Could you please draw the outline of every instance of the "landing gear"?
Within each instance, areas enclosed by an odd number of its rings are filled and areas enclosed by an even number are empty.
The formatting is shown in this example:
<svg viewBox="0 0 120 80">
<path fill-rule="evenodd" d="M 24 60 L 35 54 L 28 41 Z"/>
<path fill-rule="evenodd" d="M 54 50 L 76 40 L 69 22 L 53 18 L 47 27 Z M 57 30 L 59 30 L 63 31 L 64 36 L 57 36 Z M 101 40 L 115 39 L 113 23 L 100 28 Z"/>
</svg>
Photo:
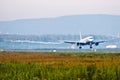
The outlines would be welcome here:
<svg viewBox="0 0 120 80">
<path fill-rule="evenodd" d="M 92 49 L 92 46 L 90 46 L 90 49 Z"/>
<path fill-rule="evenodd" d="M 90 49 L 92 49 L 92 45 L 90 45 Z"/>
<path fill-rule="evenodd" d="M 82 49 L 81 45 L 79 48 L 80 49 Z"/>
</svg>

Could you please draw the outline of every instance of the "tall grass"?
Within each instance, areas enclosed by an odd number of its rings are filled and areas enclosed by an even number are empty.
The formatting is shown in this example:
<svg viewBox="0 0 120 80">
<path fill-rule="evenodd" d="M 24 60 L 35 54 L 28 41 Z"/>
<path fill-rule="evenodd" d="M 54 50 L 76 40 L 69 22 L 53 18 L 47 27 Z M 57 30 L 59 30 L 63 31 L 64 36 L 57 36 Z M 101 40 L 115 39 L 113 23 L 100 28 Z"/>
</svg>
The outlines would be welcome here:
<svg viewBox="0 0 120 80">
<path fill-rule="evenodd" d="M 103 54 L 99 53 L 101 54 L 84 53 L 86 54 L 81 53 L 63 54 L 64 53 L 59 54 L 43 53 L 22 53 L 18 54 L 14 53 L 7 54 L 9 53 L 0 53 L 0 80 L 120 80 L 120 54 Z"/>
</svg>

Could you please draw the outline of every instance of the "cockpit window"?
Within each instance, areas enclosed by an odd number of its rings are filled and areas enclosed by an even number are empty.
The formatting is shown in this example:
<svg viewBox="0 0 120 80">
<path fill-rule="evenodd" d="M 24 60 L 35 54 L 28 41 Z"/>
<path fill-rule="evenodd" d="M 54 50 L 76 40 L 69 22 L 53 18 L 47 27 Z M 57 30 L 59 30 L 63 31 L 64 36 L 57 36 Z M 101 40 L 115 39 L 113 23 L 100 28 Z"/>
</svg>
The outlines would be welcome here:
<svg viewBox="0 0 120 80">
<path fill-rule="evenodd" d="M 94 39 L 92 37 L 88 39 Z"/>
</svg>

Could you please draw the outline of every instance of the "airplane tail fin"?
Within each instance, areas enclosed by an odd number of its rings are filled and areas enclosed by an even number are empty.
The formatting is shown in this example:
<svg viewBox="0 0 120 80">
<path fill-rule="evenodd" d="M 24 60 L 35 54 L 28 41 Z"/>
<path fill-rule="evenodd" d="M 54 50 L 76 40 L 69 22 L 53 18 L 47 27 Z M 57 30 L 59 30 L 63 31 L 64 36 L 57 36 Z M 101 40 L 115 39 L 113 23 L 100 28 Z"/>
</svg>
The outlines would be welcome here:
<svg viewBox="0 0 120 80">
<path fill-rule="evenodd" d="M 81 32 L 80 31 L 80 41 L 82 38 Z"/>
</svg>

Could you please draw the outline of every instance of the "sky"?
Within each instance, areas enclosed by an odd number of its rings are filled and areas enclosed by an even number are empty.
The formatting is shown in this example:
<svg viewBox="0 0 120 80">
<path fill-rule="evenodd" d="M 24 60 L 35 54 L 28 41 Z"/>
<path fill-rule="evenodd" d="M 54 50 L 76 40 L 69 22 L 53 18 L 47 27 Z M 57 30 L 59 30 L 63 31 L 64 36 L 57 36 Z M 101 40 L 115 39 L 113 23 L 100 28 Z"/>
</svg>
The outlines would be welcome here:
<svg viewBox="0 0 120 80">
<path fill-rule="evenodd" d="M 0 21 L 13 20 L 19 19 L 38 18 L 57 17 L 60 16 L 72 15 L 87 14 L 107 14 L 116 15 L 120 15 L 120 0 L 0 0 Z"/>
<path fill-rule="evenodd" d="M 99 14 L 116 15 L 120 15 L 120 0 L 0 0 L 0 21 L 8 21 L 22 19 L 28 19 L 45 18 L 53 18 L 61 16 L 76 15 L 80 15 L 95 14 Z M 10 28 L 11 27 L 5 27 L 1 25 L 0 26 L 0 32 L 8 32 L 16 33 L 17 31 L 17 28 L 14 32 L 14 27 L 10 32 Z M 93 29 L 92 30 L 97 32 L 97 30 L 99 35 L 101 33 L 103 32 L 98 30 L 97 29 L 97 27 Z M 74 27 L 69 28 L 72 30 L 71 34 L 77 33 L 76 32 L 76 30 L 74 30 Z M 115 26 L 110 27 L 110 29 L 108 25 L 109 31 L 112 31 L 114 28 Z M 36 29 L 41 30 L 43 29 L 43 27 L 39 27 Z M 114 30 L 113 32 L 115 32 L 117 33 L 119 29 L 119 27 L 117 27 L 117 31 Z M 34 30 L 31 34 L 33 33 L 33 34 L 38 30 Z M 43 31 L 48 34 L 49 34 L 49 31 Z M 89 33 L 93 33 L 91 32 L 93 31 L 89 30 L 88 29 Z M 56 32 L 52 32 L 56 34 L 57 31 L 58 30 L 53 30 L 56 31 Z M 20 31 L 18 30 L 20 32 L 24 34 L 22 30 Z M 24 28 L 21 26 L 22 29 L 27 29 L 25 28 Z M 29 34 L 29 32 L 25 31 L 25 32 Z M 77 29 L 78 33 L 79 35 L 79 31 Z M 83 27 L 79 27 L 80 29 Z M 32 32 L 32 28 L 28 28 L 31 29 Z M 64 29 L 67 30 L 67 29 L 68 28 Z M 83 31 L 82 31 L 83 33 L 85 32 Z M 50 28 L 49 26 L 48 29 Z M 60 32 L 59 29 L 58 31 Z M 110 34 L 109 32 L 107 33 Z M 102 26 L 101 29 L 102 30 Z M 87 34 L 86 32 L 85 34 Z M 12 29 L 12 26 L 11 28 Z M 39 31 L 38 32 L 39 34 Z"/>
</svg>

